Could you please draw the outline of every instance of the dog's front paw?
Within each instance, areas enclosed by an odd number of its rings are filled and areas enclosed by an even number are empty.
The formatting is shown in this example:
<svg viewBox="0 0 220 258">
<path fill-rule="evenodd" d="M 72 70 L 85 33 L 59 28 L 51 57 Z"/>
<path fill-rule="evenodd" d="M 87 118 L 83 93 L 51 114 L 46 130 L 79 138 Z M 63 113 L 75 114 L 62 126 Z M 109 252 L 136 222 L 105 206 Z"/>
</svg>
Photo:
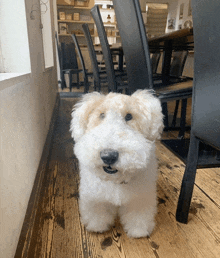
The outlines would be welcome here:
<svg viewBox="0 0 220 258">
<path fill-rule="evenodd" d="M 83 220 L 82 222 L 85 226 L 87 231 L 102 233 L 103 232 L 108 231 L 111 225 L 112 224 L 105 222 L 107 221 L 101 221 L 98 219 L 93 219 L 91 220 L 87 223 L 83 223 Z"/>
<path fill-rule="evenodd" d="M 153 220 L 150 224 L 146 225 L 141 225 L 143 226 L 137 225 L 128 225 L 124 227 L 125 230 L 128 236 L 129 237 L 134 238 L 138 238 L 150 236 L 150 235 L 152 232 L 155 226 L 155 222 Z"/>
<path fill-rule="evenodd" d="M 116 213 L 116 207 L 115 207 L 108 203 L 97 203 L 90 201 L 86 200 L 86 201 L 81 199 L 80 202 L 80 209 L 81 221 L 85 226 L 88 231 L 97 232 L 103 232 L 109 230 L 110 226 L 112 226 L 113 225 Z"/>
</svg>

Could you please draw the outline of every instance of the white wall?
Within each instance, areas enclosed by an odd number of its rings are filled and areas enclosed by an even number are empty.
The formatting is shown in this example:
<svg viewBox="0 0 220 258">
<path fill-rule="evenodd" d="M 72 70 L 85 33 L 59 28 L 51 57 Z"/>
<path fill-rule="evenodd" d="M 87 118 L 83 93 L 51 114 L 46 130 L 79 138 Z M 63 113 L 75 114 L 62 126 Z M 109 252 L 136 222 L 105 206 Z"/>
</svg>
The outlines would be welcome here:
<svg viewBox="0 0 220 258">
<path fill-rule="evenodd" d="M 178 6 L 178 0 L 173 0 L 175 1 L 170 1 L 168 7 L 168 11 L 167 22 L 170 19 L 175 19 L 175 26 L 174 30 L 176 30 L 177 27 L 178 29 L 178 25 L 176 20 L 177 16 Z M 168 22 L 166 28 L 166 33 L 170 32 L 174 31 L 170 29 L 168 27 Z"/>
<path fill-rule="evenodd" d="M 42 33 L 40 26 L 40 13 L 36 11 L 34 20 L 30 19 L 33 1 L 25 0 L 27 21 L 27 33 L 29 42 L 30 56 L 30 73 L 11 79 L 0 81 L 0 179 L 0 205 L 1 209 L 0 218 L 0 258 L 10 258 L 14 257 L 28 202 L 46 138 L 48 131 L 57 93 L 57 79 L 56 66 L 45 70 L 44 63 Z M 54 47 L 54 31 L 53 34 L 53 51 L 55 54 Z M 37 6 L 39 1 L 34 1 Z M 52 28 L 54 26 L 52 21 Z M 23 28 L 16 28 L 21 30 Z"/>
<path fill-rule="evenodd" d="M 174 30 L 178 30 L 179 29 L 179 25 L 182 25 L 182 28 L 184 28 L 184 25 L 185 21 L 189 20 L 192 21 L 192 15 L 188 16 L 189 2 L 189 0 L 172 0 L 169 2 L 168 11 L 168 20 L 171 19 L 175 19 L 175 28 Z M 183 4 L 184 6 L 183 14 L 183 18 L 181 20 L 179 16 L 180 12 L 180 5 Z M 172 30 L 168 30 L 170 29 L 166 28 L 166 32 L 169 32 L 174 31 Z"/>
</svg>

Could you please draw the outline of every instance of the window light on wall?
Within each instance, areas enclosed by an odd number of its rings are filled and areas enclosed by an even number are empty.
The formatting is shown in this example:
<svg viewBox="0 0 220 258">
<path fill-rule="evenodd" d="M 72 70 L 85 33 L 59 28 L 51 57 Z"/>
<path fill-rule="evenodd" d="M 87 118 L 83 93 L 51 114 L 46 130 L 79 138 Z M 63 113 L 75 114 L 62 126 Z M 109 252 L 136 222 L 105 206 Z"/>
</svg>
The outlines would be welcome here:
<svg viewBox="0 0 220 258">
<path fill-rule="evenodd" d="M 43 40 L 44 56 L 45 64 L 45 68 L 48 68 L 54 66 L 53 46 L 52 41 L 52 34 L 51 15 L 50 0 L 40 0 L 41 12 L 42 31 Z"/>
<path fill-rule="evenodd" d="M 25 4 L 24 0 L 1 0 L 0 17 L 1 17 L 0 28 L 0 73 L 6 74 L 10 73 L 17 74 L 15 73 L 21 74 L 30 73 L 31 69 L 30 62 L 30 58 L 28 37 L 26 17 Z"/>
</svg>

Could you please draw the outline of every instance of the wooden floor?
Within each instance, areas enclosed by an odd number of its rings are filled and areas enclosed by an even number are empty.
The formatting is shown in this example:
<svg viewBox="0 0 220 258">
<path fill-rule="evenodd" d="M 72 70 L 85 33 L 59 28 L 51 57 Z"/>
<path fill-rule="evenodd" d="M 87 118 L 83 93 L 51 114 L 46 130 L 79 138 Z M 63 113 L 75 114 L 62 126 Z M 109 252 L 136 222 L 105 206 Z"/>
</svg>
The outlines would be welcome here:
<svg viewBox="0 0 220 258">
<path fill-rule="evenodd" d="M 79 182 L 78 167 L 78 163 L 73 153 L 73 142 L 70 135 L 69 128 L 71 110 L 76 99 L 64 98 L 60 102 L 59 116 L 56 122 L 50 162 L 45 176 L 44 183 L 41 194 L 41 200 L 39 205 L 29 248 L 27 254 L 21 257 L 32 258 L 85 258 L 89 257 L 94 258 L 120 258 L 124 257 L 129 258 L 153 258 L 157 257 L 164 258 L 190 258 L 194 257 L 209 258 L 220 257 L 220 168 L 204 169 L 197 170 L 197 175 L 189 219 L 188 225 L 177 223 L 175 219 L 175 212 L 182 176 L 184 171 L 185 165 L 158 141 L 157 152 L 159 160 L 158 203 L 158 212 L 156 218 L 156 227 L 151 236 L 147 238 L 135 239 L 129 239 L 124 232 L 118 220 L 114 227 L 109 231 L 103 234 L 89 233 L 80 222 L 80 218 L 78 208 L 78 186 Z M 170 137 L 171 133 L 166 133 L 165 137 Z"/>
</svg>

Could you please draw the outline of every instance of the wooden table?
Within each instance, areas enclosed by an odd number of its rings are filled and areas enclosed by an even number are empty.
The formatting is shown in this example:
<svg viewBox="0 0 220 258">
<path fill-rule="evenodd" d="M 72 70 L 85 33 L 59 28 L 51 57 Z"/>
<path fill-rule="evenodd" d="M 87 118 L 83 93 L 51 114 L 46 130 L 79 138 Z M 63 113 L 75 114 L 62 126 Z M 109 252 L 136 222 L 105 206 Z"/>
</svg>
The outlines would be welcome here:
<svg viewBox="0 0 220 258">
<path fill-rule="evenodd" d="M 172 53 L 173 50 L 192 50 L 194 47 L 193 32 L 193 28 L 185 28 L 187 29 L 183 29 L 179 30 L 156 37 L 148 39 L 149 48 L 151 52 L 154 52 L 162 50 L 164 51 L 163 59 L 162 72 L 163 78 L 163 82 L 167 82 L 166 81 L 169 75 Z"/>
</svg>

